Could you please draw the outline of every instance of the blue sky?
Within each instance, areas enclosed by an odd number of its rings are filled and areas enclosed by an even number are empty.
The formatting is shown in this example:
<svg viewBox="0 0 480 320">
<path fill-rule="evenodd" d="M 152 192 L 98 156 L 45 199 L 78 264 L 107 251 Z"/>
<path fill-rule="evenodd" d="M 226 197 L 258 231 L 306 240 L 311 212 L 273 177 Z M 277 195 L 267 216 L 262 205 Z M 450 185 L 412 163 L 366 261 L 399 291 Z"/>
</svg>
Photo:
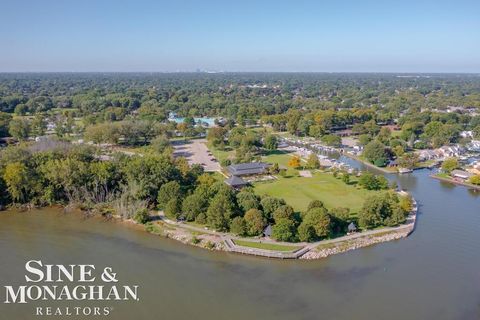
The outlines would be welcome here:
<svg viewBox="0 0 480 320">
<path fill-rule="evenodd" d="M 0 0 L 0 71 L 192 71 L 196 69 L 226 71 L 377 72 L 480 72 L 480 1 L 407 1 L 403 0 L 391 1 L 358 1 L 244 0 L 151 1 L 93 0 Z"/>
</svg>

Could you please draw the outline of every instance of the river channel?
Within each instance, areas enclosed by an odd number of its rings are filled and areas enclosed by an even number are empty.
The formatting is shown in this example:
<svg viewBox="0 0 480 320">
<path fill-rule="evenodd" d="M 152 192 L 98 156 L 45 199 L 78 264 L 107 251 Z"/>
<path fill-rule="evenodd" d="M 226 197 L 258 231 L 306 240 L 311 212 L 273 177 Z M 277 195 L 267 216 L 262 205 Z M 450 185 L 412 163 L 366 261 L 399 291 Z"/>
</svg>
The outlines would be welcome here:
<svg viewBox="0 0 480 320">
<path fill-rule="evenodd" d="M 419 215 L 415 232 L 408 238 L 381 244 L 314 261 L 284 261 L 245 256 L 222 252 L 211 252 L 149 234 L 135 227 L 98 218 L 85 218 L 82 214 L 64 213 L 58 209 L 43 209 L 24 213 L 8 211 L 0 212 L 0 299 L 5 300 L 5 285 L 25 285 L 25 262 L 34 259 L 53 264 L 93 264 L 100 269 L 111 265 L 122 285 L 138 285 L 139 301 L 65 302 L 49 302 L 21 304 L 0 304 L 0 319 L 41 319 L 34 315 L 36 306 L 106 306 L 111 308 L 110 315 L 96 318 L 125 319 L 230 319 L 402 319 L 480 319 L 480 193 L 431 179 L 429 170 L 420 170 L 404 176 L 389 175 L 389 179 L 396 179 L 400 187 L 411 192 L 419 204 Z M 96 317 L 52 317 L 83 319 Z M 360 164 L 343 159 L 356 167 Z"/>
</svg>

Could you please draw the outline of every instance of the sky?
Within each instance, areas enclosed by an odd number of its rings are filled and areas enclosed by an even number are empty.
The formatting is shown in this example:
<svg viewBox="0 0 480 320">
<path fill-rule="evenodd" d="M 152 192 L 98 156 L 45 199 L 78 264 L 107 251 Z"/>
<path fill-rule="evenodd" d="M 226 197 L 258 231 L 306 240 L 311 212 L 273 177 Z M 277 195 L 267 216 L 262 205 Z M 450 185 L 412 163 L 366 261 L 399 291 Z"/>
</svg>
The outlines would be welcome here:
<svg viewBox="0 0 480 320">
<path fill-rule="evenodd" d="M 221 1 L 205 0 L 188 1 L 138 0 L 0 0 L 0 72 L 169 72 L 202 70 L 240 72 L 266 71 L 271 72 L 480 72 L 480 0 L 422 1 L 399 0 L 393 1 L 343 0 L 317 1 L 287 0 L 225 0 Z"/>
</svg>

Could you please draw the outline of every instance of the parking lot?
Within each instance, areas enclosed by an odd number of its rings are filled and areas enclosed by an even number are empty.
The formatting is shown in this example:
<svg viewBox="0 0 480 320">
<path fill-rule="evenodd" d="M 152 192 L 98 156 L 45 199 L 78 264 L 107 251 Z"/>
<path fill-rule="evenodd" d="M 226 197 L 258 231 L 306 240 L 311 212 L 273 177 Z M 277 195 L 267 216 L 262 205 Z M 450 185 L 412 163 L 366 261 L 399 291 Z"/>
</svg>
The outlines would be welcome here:
<svg viewBox="0 0 480 320">
<path fill-rule="evenodd" d="M 174 156 L 179 157 L 181 156 L 186 158 L 190 164 L 200 164 L 206 172 L 220 171 L 221 169 L 220 165 L 214 157 L 209 151 L 206 145 L 206 139 L 194 139 L 187 141 L 176 141 L 173 143 L 174 151 Z"/>
</svg>

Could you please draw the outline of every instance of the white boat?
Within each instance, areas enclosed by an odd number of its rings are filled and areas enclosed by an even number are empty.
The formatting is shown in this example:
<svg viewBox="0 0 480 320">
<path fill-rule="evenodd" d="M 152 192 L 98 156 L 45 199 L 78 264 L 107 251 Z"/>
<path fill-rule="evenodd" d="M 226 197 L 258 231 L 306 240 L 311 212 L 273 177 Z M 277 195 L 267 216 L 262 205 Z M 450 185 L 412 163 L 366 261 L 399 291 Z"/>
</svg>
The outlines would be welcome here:
<svg viewBox="0 0 480 320">
<path fill-rule="evenodd" d="M 413 170 L 412 169 L 404 168 L 398 168 L 398 172 L 401 174 L 403 174 L 413 172 Z"/>
</svg>

